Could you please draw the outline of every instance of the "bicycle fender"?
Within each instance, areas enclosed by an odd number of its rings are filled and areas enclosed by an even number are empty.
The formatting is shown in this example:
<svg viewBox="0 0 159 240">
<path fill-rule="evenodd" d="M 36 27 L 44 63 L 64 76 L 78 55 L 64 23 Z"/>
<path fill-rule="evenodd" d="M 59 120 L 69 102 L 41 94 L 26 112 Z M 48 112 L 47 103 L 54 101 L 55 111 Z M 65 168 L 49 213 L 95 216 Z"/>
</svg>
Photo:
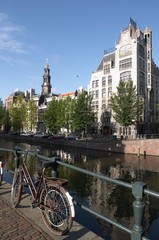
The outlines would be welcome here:
<svg viewBox="0 0 159 240">
<path fill-rule="evenodd" d="M 0 174 L 3 174 L 3 164 L 1 160 L 0 163 Z"/>
<path fill-rule="evenodd" d="M 65 193 L 68 199 L 71 209 L 71 213 L 73 218 L 75 217 L 75 211 L 73 202 L 73 198 L 71 196 L 68 191 L 66 192 Z"/>
</svg>

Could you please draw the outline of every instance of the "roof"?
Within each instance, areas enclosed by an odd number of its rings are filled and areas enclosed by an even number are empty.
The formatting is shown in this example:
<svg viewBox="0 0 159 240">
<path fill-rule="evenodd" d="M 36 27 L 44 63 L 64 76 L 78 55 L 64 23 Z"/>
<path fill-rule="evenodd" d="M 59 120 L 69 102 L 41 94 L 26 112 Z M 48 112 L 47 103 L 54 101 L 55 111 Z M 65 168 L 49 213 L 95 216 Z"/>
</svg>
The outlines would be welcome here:
<svg viewBox="0 0 159 240">
<path fill-rule="evenodd" d="M 107 62 L 108 62 L 112 61 L 110 62 L 115 61 L 115 52 L 112 52 L 112 53 L 104 55 L 104 56 L 97 69 L 97 71 L 103 70 L 103 64 Z"/>
<path fill-rule="evenodd" d="M 75 92 L 69 92 L 67 93 L 59 94 L 59 97 L 65 97 L 75 95 Z"/>
</svg>

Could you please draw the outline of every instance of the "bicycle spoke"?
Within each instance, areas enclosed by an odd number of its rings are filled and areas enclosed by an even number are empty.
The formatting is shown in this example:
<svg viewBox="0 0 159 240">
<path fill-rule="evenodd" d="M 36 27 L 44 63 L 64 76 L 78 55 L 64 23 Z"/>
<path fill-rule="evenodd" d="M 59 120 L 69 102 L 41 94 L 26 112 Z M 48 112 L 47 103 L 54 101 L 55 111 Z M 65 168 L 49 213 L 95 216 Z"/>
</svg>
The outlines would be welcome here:
<svg viewBox="0 0 159 240">
<path fill-rule="evenodd" d="M 45 207 L 41 208 L 46 210 L 41 212 L 44 220 L 46 224 L 54 233 L 58 235 L 62 235 L 69 231 L 72 225 L 72 220 L 70 207 L 69 202 L 66 197 L 64 189 L 61 186 L 58 190 L 54 185 L 50 186 L 47 193 L 43 191 L 43 196 L 41 196 L 42 205 Z"/>
</svg>

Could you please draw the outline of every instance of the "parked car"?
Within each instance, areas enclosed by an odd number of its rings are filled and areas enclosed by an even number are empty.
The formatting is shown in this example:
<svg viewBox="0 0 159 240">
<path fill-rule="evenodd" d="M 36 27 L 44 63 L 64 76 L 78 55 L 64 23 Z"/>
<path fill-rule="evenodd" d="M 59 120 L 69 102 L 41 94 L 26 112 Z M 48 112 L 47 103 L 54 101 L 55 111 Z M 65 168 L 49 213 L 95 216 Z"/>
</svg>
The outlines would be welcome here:
<svg viewBox="0 0 159 240">
<path fill-rule="evenodd" d="M 19 134 L 21 135 L 19 136 L 23 136 L 32 137 L 34 134 L 30 132 L 23 132 Z"/>
<path fill-rule="evenodd" d="M 61 139 L 65 139 L 65 135 L 63 134 L 56 134 L 58 135 L 54 134 L 50 136 L 49 137 L 50 140 Z"/>
<path fill-rule="evenodd" d="M 33 137 L 41 138 L 45 136 L 45 134 L 40 132 L 35 134 L 34 135 Z"/>
<path fill-rule="evenodd" d="M 78 140 L 79 138 L 79 136 L 75 135 L 69 135 L 65 137 L 65 140 Z"/>
</svg>

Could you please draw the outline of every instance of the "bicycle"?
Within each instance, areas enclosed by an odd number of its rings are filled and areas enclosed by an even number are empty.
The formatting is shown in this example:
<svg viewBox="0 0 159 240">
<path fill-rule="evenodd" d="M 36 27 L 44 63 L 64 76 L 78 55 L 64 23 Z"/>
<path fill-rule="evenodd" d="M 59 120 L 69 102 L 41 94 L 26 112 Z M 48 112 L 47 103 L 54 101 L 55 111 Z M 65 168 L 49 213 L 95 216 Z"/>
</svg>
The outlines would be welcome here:
<svg viewBox="0 0 159 240">
<path fill-rule="evenodd" d="M 47 167 L 51 167 L 57 164 L 55 160 L 61 160 L 57 157 L 54 157 L 54 160 L 50 162 L 43 162 L 41 174 L 38 184 L 34 183 L 28 170 L 26 162 L 28 154 L 32 152 L 33 156 L 38 157 L 38 154 L 34 151 L 25 151 L 18 147 L 15 147 L 15 159 L 18 160 L 16 163 L 14 175 L 12 184 L 11 193 L 11 201 L 12 207 L 16 207 L 20 203 L 21 199 L 23 186 L 28 186 L 32 197 L 32 208 L 38 207 L 41 211 L 42 216 L 43 220 L 50 231 L 57 235 L 63 235 L 67 233 L 71 229 L 75 215 L 73 200 L 68 191 L 63 187 L 68 184 L 68 180 L 59 178 L 46 177 L 45 170 Z M 20 164 L 21 157 L 20 156 L 23 152 L 22 164 Z"/>
</svg>

